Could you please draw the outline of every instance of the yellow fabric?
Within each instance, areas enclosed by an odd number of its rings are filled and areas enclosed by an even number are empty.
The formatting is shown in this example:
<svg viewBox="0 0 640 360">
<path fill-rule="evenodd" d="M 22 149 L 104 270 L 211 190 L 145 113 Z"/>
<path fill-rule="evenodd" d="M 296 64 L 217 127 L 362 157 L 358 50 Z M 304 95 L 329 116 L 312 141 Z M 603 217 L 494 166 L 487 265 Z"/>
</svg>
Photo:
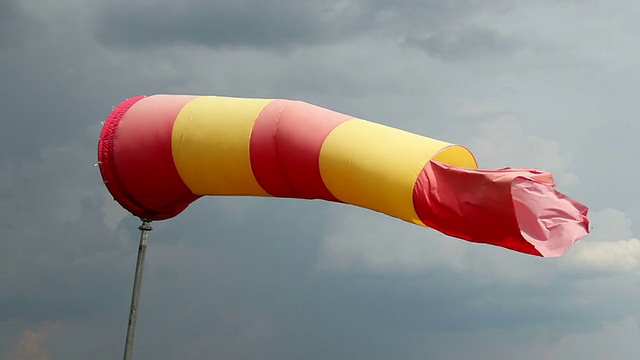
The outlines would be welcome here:
<svg viewBox="0 0 640 360">
<path fill-rule="evenodd" d="M 466 148 L 462 146 L 456 145 L 452 145 L 443 149 L 432 157 L 431 160 L 437 161 L 442 163 L 465 168 L 474 169 L 478 167 L 476 160 L 472 153 Z"/>
<path fill-rule="evenodd" d="M 260 186 L 252 173 L 249 151 L 250 137 L 255 120 L 262 109 L 274 100 L 233 98 L 209 96 L 202 96 L 187 103 L 180 112 L 175 122 L 172 135 L 172 152 L 177 169 L 184 182 L 195 195 L 244 195 L 269 196 Z"/>
<path fill-rule="evenodd" d="M 358 119 L 353 119 L 341 124 L 330 133 L 323 145 L 320 155 L 320 168 L 323 181 L 335 197 L 344 202 L 378 211 L 420 225 L 424 225 L 418 218 L 413 205 L 413 190 L 418 176 L 429 160 L 437 154 L 440 160 L 452 165 L 475 167 L 475 161 L 471 153 L 465 148 L 386 126 Z"/>
</svg>

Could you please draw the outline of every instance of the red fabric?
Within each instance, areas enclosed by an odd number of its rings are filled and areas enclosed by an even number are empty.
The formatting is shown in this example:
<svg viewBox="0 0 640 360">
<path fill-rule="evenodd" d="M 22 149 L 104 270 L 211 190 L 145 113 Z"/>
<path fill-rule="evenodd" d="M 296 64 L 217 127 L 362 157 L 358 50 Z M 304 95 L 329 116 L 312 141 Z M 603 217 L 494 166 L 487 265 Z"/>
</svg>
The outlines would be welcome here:
<svg viewBox="0 0 640 360">
<path fill-rule="evenodd" d="M 178 113 L 186 103 L 195 97 L 189 96 L 170 96 L 157 95 L 149 97 L 137 97 L 128 100 L 117 106 L 105 123 L 101 136 L 99 148 L 99 163 L 105 184 L 116 200 L 126 209 L 136 216 L 153 220 L 160 220 L 174 217 L 200 196 L 193 194 L 182 181 L 175 167 L 171 148 L 173 124 Z"/>
<path fill-rule="evenodd" d="M 252 169 L 255 177 L 263 189 L 273 196 L 282 197 L 317 199 L 323 199 L 333 201 L 338 201 L 325 186 L 320 173 L 319 156 L 322 145 L 329 133 L 337 126 L 352 117 L 303 102 L 284 100 L 277 100 L 265 107 L 256 120 L 250 139 L 250 154 Z"/>
<path fill-rule="evenodd" d="M 529 169 L 476 170 L 459 168 L 432 161 L 430 161 L 420 174 L 414 188 L 413 199 L 418 217 L 428 226 L 448 235 L 473 242 L 489 244 L 537 256 L 553 257 L 562 255 L 574 242 L 588 234 L 587 207 L 569 198 L 555 190 L 553 181 L 550 173 Z"/>
<path fill-rule="evenodd" d="M 115 168 L 114 150 L 115 136 L 118 126 L 123 116 L 129 109 L 133 105 L 145 96 L 139 96 L 125 100 L 113 110 L 104 123 L 100 136 L 98 146 L 98 162 L 100 171 L 105 185 L 116 201 L 117 201 L 126 209 L 134 213 L 139 212 L 140 207 L 136 202 L 131 200 L 126 196 L 127 192 L 124 185 L 118 176 L 118 173 Z"/>
</svg>

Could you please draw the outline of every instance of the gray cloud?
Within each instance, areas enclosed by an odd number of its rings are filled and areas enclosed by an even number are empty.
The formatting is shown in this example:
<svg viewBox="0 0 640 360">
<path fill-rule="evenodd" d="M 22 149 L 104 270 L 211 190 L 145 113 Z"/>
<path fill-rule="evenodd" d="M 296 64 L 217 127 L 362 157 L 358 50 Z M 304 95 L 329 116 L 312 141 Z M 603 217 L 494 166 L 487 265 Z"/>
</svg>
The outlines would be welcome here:
<svg viewBox="0 0 640 360">
<path fill-rule="evenodd" d="M 421 37 L 413 36 L 408 36 L 405 43 L 410 46 L 415 46 L 425 50 L 429 55 L 442 60 L 455 63 L 465 61 L 470 62 L 484 60 L 488 58 L 501 57 L 508 56 L 523 48 L 524 45 L 521 40 L 511 38 L 501 35 L 494 31 L 476 27 L 462 29 L 451 33 L 437 33 Z"/>
<path fill-rule="evenodd" d="M 35 21 L 29 17 L 27 13 L 23 8 L 19 0 L 7 0 L 0 3 L 0 49 L 12 47 L 18 47 L 24 43 L 28 38 L 31 32 L 37 29 Z M 2 55 L 0 52 L 0 58 Z"/>
<path fill-rule="evenodd" d="M 580 180 L 578 176 L 568 170 L 570 156 L 561 153 L 557 142 L 526 134 L 522 120 L 511 114 L 496 114 L 496 119 L 483 123 L 477 128 L 478 134 L 469 146 L 474 149 L 477 156 L 485 161 L 484 167 L 498 168 L 507 167 L 532 167 L 551 171 L 554 175 L 554 179 L 560 186 L 565 187 L 578 184 Z M 518 147 L 521 151 L 509 151 Z"/>
<path fill-rule="evenodd" d="M 347 1 L 331 1 L 320 3 L 289 1 L 268 2 L 253 0 L 208 2 L 192 0 L 178 4 L 169 2 L 150 4 L 142 2 L 110 3 L 96 14 L 95 37 L 105 44 L 126 46 L 132 49 L 172 45 L 201 45 L 213 48 L 233 48 L 286 49 L 323 44 L 334 44 L 349 41 L 358 36 L 384 36 L 392 38 L 404 38 L 405 43 L 425 50 L 431 56 L 446 61 L 471 61 L 488 57 L 509 55 L 523 46 L 521 41 L 501 35 L 489 29 L 480 27 L 459 27 L 477 11 L 505 11 L 510 7 L 498 2 L 485 2 L 482 7 L 474 1 L 452 2 L 408 0 L 393 2 L 357 0 Z"/>
<path fill-rule="evenodd" d="M 96 34 L 97 38 L 107 44 L 118 44 L 135 48 L 162 45 L 191 44 L 219 47 L 289 48 L 297 45 L 314 44 L 338 41 L 351 37 L 359 30 L 353 20 L 357 19 L 358 11 L 352 6 L 336 1 L 317 3 L 289 1 L 268 2 L 253 0 L 223 1 L 209 2 L 205 1 L 167 2 L 152 4 L 139 1 L 125 4 L 111 3 L 98 14 L 97 19 Z M 128 11 L 122 11 L 123 5 Z"/>
<path fill-rule="evenodd" d="M 44 148 L 40 161 L 26 161 L 19 163 L 5 163 L 0 181 L 0 192 L 3 196 L 4 205 L 0 225 L 3 235 L 2 271 L 0 277 L 0 282 L 5 290 L 0 298 L 0 321 L 19 319 L 34 321 L 53 321 L 63 318 L 74 318 L 112 309 L 116 299 L 127 294 L 118 284 L 127 273 L 126 266 L 131 264 L 133 258 L 124 254 L 123 243 L 117 244 L 118 233 L 104 225 L 102 208 L 106 194 L 95 186 L 98 177 L 91 163 L 93 156 L 82 147 Z M 100 284 L 90 280 L 95 276 L 101 276 Z"/>
</svg>

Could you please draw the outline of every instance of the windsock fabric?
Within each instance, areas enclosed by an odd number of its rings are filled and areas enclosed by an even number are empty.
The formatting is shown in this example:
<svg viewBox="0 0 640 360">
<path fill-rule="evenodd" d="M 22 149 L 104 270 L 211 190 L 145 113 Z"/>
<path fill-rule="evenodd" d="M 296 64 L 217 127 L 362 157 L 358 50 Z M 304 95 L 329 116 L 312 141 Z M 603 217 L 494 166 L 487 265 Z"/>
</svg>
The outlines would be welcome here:
<svg viewBox="0 0 640 360">
<path fill-rule="evenodd" d="M 588 233 L 587 207 L 554 190 L 551 174 L 531 169 L 478 170 L 475 158 L 467 148 L 353 117 L 303 102 L 278 99 L 255 99 L 209 96 L 155 95 L 128 99 L 115 108 L 104 124 L 98 147 L 99 166 L 107 189 L 122 206 L 136 216 L 152 220 L 161 220 L 175 217 L 200 196 L 268 196 L 333 201 L 370 209 L 468 241 L 490 244 L 537 256 L 560 256 L 575 242 Z"/>
</svg>

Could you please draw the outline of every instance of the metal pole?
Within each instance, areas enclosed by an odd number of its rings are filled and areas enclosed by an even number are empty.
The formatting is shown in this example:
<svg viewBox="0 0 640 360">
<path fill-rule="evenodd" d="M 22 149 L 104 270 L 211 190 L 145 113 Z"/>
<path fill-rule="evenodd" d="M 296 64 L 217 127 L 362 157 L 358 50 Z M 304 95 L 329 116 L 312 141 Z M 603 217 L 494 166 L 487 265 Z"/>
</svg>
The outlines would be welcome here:
<svg viewBox="0 0 640 360">
<path fill-rule="evenodd" d="M 152 229 L 151 224 L 151 220 L 147 219 L 141 219 L 142 223 L 138 229 L 140 230 L 140 241 L 135 272 L 134 282 L 130 310 L 123 360 L 130 360 L 132 355 L 137 314 L 144 264 L 147 245 L 147 240 L 148 234 Z"/>
</svg>

